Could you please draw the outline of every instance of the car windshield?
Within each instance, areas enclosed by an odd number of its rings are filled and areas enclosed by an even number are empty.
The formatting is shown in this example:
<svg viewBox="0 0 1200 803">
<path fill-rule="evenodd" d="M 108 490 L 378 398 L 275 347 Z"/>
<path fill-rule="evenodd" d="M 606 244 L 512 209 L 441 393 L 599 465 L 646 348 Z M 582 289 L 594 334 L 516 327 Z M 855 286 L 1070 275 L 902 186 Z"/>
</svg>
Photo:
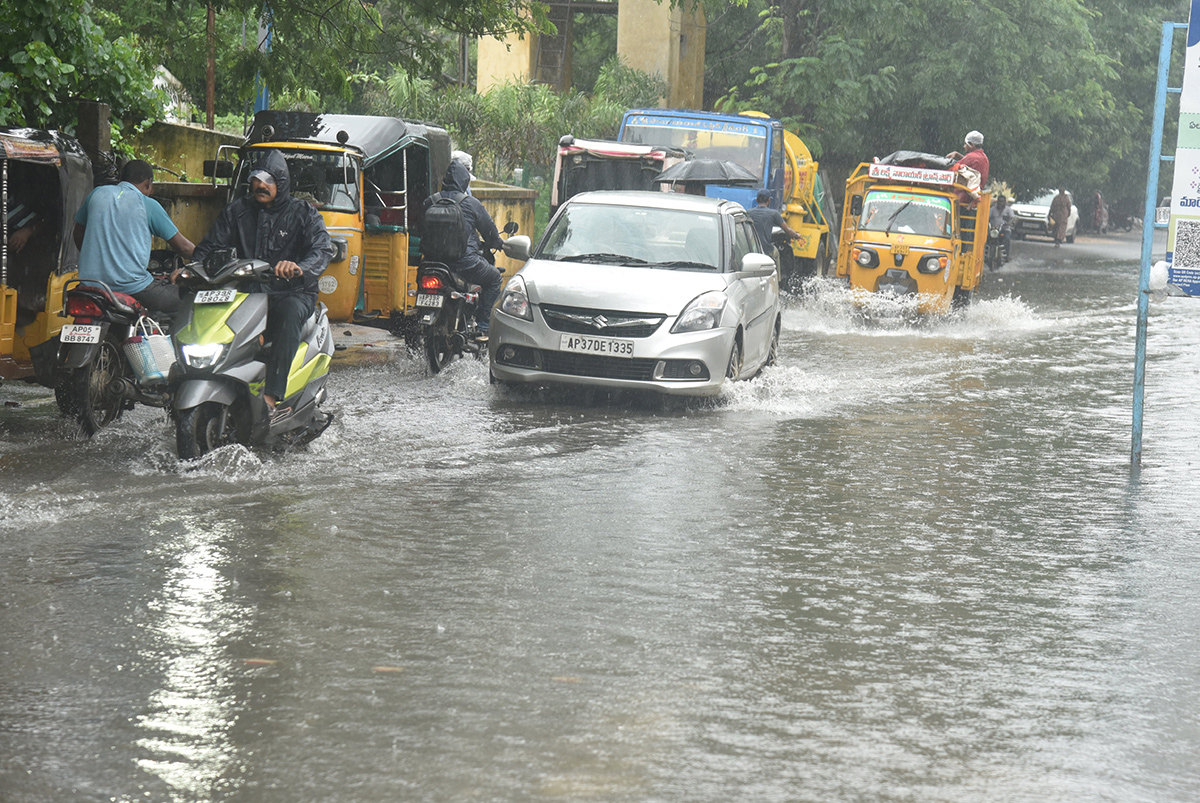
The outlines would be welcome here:
<svg viewBox="0 0 1200 803">
<path fill-rule="evenodd" d="M 1049 192 L 1036 198 L 1029 202 L 1031 205 L 1049 207 L 1058 193 L 1056 192 Z"/>
<path fill-rule="evenodd" d="M 605 204 L 571 203 L 565 207 L 542 242 L 535 258 L 550 260 L 622 265 L 661 269 L 717 271 L 722 265 L 719 229 L 720 216 L 712 213 Z"/>
<path fill-rule="evenodd" d="M 951 232 L 951 206 L 948 198 L 912 193 L 880 191 L 868 193 L 859 222 L 859 230 L 911 234 L 925 236 L 948 237 Z"/>
</svg>

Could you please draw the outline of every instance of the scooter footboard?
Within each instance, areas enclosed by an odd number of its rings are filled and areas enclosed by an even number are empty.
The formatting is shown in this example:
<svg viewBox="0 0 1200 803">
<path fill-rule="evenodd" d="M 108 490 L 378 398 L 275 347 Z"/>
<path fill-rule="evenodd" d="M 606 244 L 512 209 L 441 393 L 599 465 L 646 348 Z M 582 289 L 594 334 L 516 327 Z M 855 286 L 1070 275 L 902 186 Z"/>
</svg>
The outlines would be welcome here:
<svg viewBox="0 0 1200 803">
<path fill-rule="evenodd" d="M 235 388 L 227 382 L 211 379 L 191 379 L 182 381 L 175 392 L 174 405 L 176 410 L 185 410 L 193 408 L 210 401 L 228 405 L 232 404 L 236 401 L 237 395 Z"/>
</svg>

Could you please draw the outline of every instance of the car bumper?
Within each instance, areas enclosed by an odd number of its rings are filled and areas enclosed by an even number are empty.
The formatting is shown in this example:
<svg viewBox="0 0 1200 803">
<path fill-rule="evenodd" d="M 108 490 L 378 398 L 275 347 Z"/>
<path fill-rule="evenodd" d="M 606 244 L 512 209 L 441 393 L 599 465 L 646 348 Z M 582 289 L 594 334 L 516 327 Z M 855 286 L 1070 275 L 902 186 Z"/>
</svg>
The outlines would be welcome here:
<svg viewBox="0 0 1200 803">
<path fill-rule="evenodd" d="M 1044 219 L 1038 218 L 1016 218 L 1013 222 L 1013 229 L 1014 233 L 1044 236 L 1052 235 L 1048 222 Z"/>
<path fill-rule="evenodd" d="M 491 373 L 502 382 L 537 384 L 563 384 L 643 391 L 685 396 L 709 396 L 717 394 L 723 384 L 735 334 L 734 330 L 727 328 L 680 334 L 669 333 L 670 319 L 648 338 L 634 338 L 633 357 L 581 354 L 560 350 L 563 332 L 550 329 L 540 322 L 515 318 L 498 311 L 493 313 L 489 335 Z M 695 365 L 702 367 L 700 378 L 690 378 Z"/>
</svg>

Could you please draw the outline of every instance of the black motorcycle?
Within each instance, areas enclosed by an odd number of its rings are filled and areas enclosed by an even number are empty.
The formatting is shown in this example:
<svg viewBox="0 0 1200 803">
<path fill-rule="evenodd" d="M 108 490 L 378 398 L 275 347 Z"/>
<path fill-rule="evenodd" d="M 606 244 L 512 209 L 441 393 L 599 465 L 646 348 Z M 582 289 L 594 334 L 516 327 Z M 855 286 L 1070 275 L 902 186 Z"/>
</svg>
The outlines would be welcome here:
<svg viewBox="0 0 1200 803">
<path fill-rule="evenodd" d="M 1003 237 L 1003 230 L 997 226 L 989 226 L 988 233 L 988 238 L 985 245 L 985 264 L 990 272 L 998 269 L 1010 259 L 1010 247 Z"/>
<path fill-rule="evenodd" d="M 423 261 L 418 271 L 416 305 L 420 313 L 419 321 L 427 364 L 431 373 L 438 373 L 455 359 L 470 354 L 481 360 L 488 348 L 476 322 L 481 287 L 469 284 L 457 276 L 442 262 Z M 511 237 L 518 229 L 518 224 L 510 221 L 502 231 Z M 525 248 L 528 251 L 528 237 L 523 237 Z M 510 239 L 504 246 L 507 253 L 509 247 Z"/>
<path fill-rule="evenodd" d="M 165 352 L 159 350 L 157 362 L 149 348 L 152 339 L 166 334 L 165 328 L 150 328 L 146 318 L 165 324 L 165 317 L 148 310 L 130 295 L 112 290 L 104 282 L 75 280 L 67 285 L 64 295 L 64 314 L 73 318 L 73 323 L 62 327 L 56 373 L 55 396 L 61 413 L 77 420 L 83 433 L 90 437 L 139 403 L 165 408 L 171 399 L 167 390 L 169 340 Z M 178 263 L 156 251 L 150 266 L 153 274 L 169 273 Z"/>
</svg>

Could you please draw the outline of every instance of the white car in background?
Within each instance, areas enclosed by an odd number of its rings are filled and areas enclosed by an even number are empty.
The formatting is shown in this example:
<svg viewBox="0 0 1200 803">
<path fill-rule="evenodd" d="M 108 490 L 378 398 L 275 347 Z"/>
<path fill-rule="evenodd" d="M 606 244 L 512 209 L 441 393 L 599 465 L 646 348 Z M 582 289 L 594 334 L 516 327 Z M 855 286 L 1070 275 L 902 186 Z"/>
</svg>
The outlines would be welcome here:
<svg viewBox="0 0 1200 803">
<path fill-rule="evenodd" d="M 1054 237 L 1054 231 L 1049 219 L 1049 210 L 1054 197 L 1059 194 L 1056 190 L 1041 193 L 1030 201 L 1011 204 L 1014 213 L 1013 228 L 1013 236 L 1018 239 L 1023 239 L 1029 235 Z M 1066 232 L 1066 242 L 1071 243 L 1075 242 L 1079 213 L 1072 196 L 1072 204 Z"/>
<path fill-rule="evenodd" d="M 752 377 L 776 358 L 781 322 L 778 276 L 775 260 L 765 254 L 753 224 L 739 203 L 681 193 L 602 191 L 575 195 L 559 209 L 530 259 L 506 284 L 490 321 L 490 369 L 493 380 L 505 383 L 571 384 L 694 396 L 717 395 L 725 381 Z"/>
</svg>

